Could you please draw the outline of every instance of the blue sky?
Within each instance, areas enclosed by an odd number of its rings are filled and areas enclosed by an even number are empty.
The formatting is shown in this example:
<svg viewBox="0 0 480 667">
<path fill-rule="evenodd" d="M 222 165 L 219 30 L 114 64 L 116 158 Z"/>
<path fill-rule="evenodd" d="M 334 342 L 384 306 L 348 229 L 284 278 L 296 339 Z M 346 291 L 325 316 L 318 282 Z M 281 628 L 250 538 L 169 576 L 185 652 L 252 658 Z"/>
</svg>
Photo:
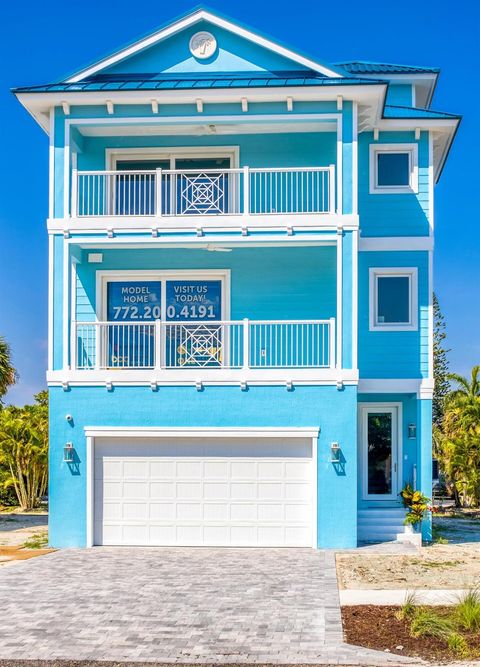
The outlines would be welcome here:
<svg viewBox="0 0 480 667">
<path fill-rule="evenodd" d="M 444 0 L 405 0 L 401 3 L 371 0 L 367 5 L 348 0 L 341 3 L 300 0 L 282 6 L 277 0 L 209 1 L 209 6 L 326 62 L 354 59 L 440 67 L 442 71 L 432 108 L 461 114 L 465 117 L 436 192 L 436 231 L 435 288 L 447 321 L 451 368 L 463 374 L 480 361 L 480 215 L 478 209 L 480 183 L 478 156 L 480 148 L 478 124 L 480 93 L 475 78 L 480 67 L 479 48 L 480 3 L 454 3 Z M 9 93 L 10 87 L 55 81 L 193 7 L 194 2 L 161 3 L 156 0 L 125 1 L 83 0 L 81 4 L 52 0 L 46 3 L 26 1 L 6 4 L 2 10 L 2 38 L 0 42 L 0 103 L 2 143 L 0 215 L 1 237 L 0 282 L 3 291 L 0 309 L 0 332 L 10 342 L 21 382 L 8 393 L 7 402 L 22 404 L 31 400 L 33 393 L 44 388 L 47 347 L 47 240 L 46 227 L 48 184 L 48 143 L 46 135 Z"/>
</svg>

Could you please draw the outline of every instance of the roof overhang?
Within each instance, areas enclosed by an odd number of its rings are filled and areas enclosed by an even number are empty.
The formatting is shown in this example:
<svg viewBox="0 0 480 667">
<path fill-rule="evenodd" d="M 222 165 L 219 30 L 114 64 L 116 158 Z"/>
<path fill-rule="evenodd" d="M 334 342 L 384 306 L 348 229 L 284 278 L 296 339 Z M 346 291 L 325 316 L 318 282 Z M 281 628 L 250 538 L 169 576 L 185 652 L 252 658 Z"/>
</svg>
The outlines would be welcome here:
<svg viewBox="0 0 480 667">
<path fill-rule="evenodd" d="M 430 105 L 437 82 L 439 74 L 439 72 L 427 72 L 425 73 L 392 73 L 374 74 L 362 73 L 360 76 L 364 79 L 384 79 L 389 82 L 397 84 L 402 84 L 413 85 L 415 89 L 415 102 L 414 106 L 427 109 Z"/>
<path fill-rule="evenodd" d="M 313 70 L 329 77 L 344 76 L 344 71 L 339 68 L 325 65 L 302 55 L 249 29 L 205 9 L 199 9 L 172 22 L 146 37 L 106 57 L 68 78 L 67 81 L 74 83 L 91 76 L 166 39 L 191 26 L 202 21 L 207 21 L 212 24 L 236 34 L 241 37 Z"/>
<path fill-rule="evenodd" d="M 193 105 L 200 98 L 204 104 L 241 103 L 243 97 L 250 103 L 275 102 L 286 102 L 287 98 L 291 98 L 293 102 L 319 102 L 336 100 L 339 95 L 346 101 L 355 101 L 368 111 L 369 121 L 374 125 L 381 117 L 387 84 L 373 81 L 371 85 L 360 84 L 298 87 L 214 89 L 191 90 L 187 89 L 158 91 L 146 90 L 136 91 L 54 92 L 19 92 L 15 93 L 19 101 L 43 128 L 49 134 L 50 110 L 57 106 L 61 106 L 66 101 L 71 106 L 105 106 L 109 101 L 114 105 L 151 105 L 153 100 L 160 105 Z M 200 121 L 203 116 L 199 113 Z"/>
<path fill-rule="evenodd" d="M 448 119 L 442 118 L 437 119 L 403 118 L 399 119 L 391 118 L 386 119 L 384 118 L 378 122 L 378 129 L 386 131 L 391 130 L 410 130 L 418 128 L 421 130 L 431 131 L 433 139 L 433 163 L 435 182 L 439 180 L 447 157 L 459 126 L 461 121 L 460 117 Z"/>
</svg>

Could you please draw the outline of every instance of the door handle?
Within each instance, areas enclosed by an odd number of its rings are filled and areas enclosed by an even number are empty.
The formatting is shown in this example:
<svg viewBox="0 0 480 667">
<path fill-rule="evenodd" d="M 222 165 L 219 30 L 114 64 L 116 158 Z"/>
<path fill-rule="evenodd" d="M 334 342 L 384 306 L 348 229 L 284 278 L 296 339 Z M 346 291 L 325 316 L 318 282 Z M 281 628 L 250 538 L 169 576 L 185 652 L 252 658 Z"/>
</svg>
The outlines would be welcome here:
<svg viewBox="0 0 480 667">
<path fill-rule="evenodd" d="M 396 474 L 397 470 L 397 464 L 395 461 L 394 466 L 394 471 Z"/>
</svg>

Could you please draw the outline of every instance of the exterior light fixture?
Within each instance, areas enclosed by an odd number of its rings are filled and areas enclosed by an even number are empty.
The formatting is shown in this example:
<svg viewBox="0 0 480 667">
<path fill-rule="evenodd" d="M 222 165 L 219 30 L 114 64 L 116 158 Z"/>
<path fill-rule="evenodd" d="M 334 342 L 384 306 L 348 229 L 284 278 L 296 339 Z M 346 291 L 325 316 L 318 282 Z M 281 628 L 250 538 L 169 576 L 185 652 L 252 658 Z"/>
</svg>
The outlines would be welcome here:
<svg viewBox="0 0 480 667">
<path fill-rule="evenodd" d="M 72 442 L 67 442 L 63 450 L 63 461 L 66 463 L 74 463 L 74 447 Z"/>
<path fill-rule="evenodd" d="M 331 463 L 339 463 L 342 461 L 341 460 L 340 456 L 341 450 L 340 446 L 338 442 L 332 442 L 330 447 L 331 453 Z"/>
<path fill-rule="evenodd" d="M 408 439 L 416 439 L 416 424 L 412 423 L 408 424 Z"/>
</svg>

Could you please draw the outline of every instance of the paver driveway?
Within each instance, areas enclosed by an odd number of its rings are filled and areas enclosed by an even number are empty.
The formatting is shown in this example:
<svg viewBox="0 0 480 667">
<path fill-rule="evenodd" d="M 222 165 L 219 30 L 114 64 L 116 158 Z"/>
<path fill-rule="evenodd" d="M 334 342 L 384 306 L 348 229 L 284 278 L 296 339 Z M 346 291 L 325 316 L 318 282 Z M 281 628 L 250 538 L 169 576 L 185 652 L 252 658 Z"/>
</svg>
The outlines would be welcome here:
<svg viewBox="0 0 480 667">
<path fill-rule="evenodd" d="M 218 662 L 316 663 L 377 664 L 401 661 L 396 657 L 343 645 L 333 554 L 309 549 L 252 549 L 97 548 L 89 550 L 67 550 L 0 569 L 0 603 L 2 614 L 0 633 L 0 658 L 128 660 L 168 662 Z"/>
</svg>

